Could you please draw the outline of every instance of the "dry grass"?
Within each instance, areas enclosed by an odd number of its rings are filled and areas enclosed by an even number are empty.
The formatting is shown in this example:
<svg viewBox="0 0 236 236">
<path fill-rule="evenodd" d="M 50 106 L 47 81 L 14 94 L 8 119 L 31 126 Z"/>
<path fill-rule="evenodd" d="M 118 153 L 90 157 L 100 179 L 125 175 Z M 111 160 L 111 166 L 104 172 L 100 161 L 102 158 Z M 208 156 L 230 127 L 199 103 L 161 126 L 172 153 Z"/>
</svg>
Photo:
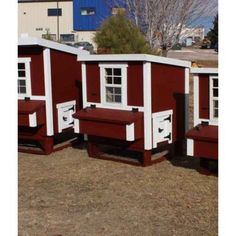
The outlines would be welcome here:
<svg viewBox="0 0 236 236">
<path fill-rule="evenodd" d="M 201 175 L 196 171 L 198 160 L 189 158 L 176 158 L 173 162 L 165 161 L 147 168 L 137 167 L 119 163 L 88 158 L 86 150 L 68 148 L 48 156 L 39 156 L 19 153 L 19 235 L 41 236 L 46 235 L 50 236 L 99 235 L 177 235 L 217 235 L 217 177 Z"/>
</svg>

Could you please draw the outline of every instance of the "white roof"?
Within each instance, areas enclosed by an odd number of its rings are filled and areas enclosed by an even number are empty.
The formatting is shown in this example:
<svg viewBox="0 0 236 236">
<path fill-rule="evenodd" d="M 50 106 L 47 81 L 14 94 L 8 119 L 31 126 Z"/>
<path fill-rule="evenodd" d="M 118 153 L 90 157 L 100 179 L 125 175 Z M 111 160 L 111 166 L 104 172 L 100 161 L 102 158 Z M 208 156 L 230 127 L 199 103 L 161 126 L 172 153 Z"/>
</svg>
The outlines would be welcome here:
<svg viewBox="0 0 236 236">
<path fill-rule="evenodd" d="M 218 74 L 218 68 L 191 68 L 190 72 L 193 74 Z"/>
<path fill-rule="evenodd" d="M 82 61 L 99 61 L 103 62 L 108 61 L 106 62 L 117 61 L 143 61 L 159 63 L 164 64 L 173 65 L 182 67 L 186 67 L 190 68 L 191 66 L 191 62 L 189 61 L 187 61 L 175 59 L 164 57 L 157 56 L 145 54 L 102 54 L 96 55 L 92 54 L 94 55 L 80 55 L 77 59 L 77 60 Z"/>
<path fill-rule="evenodd" d="M 77 55 L 89 55 L 89 52 L 84 50 L 83 50 L 70 46 L 59 43 L 53 41 L 40 38 L 32 37 L 28 37 L 24 36 L 26 37 L 20 37 L 18 40 L 18 45 L 21 46 L 37 45 L 53 49 L 69 53 Z"/>
</svg>

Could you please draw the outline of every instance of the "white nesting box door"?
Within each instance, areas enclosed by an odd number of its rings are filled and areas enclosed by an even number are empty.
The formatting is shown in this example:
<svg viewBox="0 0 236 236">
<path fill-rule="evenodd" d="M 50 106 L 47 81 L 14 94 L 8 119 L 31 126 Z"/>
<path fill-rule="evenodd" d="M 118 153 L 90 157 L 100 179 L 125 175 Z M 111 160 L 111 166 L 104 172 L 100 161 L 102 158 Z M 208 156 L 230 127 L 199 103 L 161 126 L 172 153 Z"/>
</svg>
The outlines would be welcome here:
<svg viewBox="0 0 236 236">
<path fill-rule="evenodd" d="M 70 102 L 61 103 L 56 105 L 58 112 L 58 131 L 60 134 L 63 130 L 64 129 L 71 127 L 73 127 L 74 123 L 74 118 L 72 116 L 75 112 L 76 106 L 75 108 L 76 102 L 77 101 L 68 101 Z"/>
<path fill-rule="evenodd" d="M 168 143 L 172 143 L 172 129 L 173 131 L 172 122 L 173 110 L 168 110 L 164 111 L 155 113 L 152 114 L 152 118 L 153 136 L 153 148 L 155 148 L 159 145 L 157 144 L 165 141 L 168 141 Z"/>
</svg>

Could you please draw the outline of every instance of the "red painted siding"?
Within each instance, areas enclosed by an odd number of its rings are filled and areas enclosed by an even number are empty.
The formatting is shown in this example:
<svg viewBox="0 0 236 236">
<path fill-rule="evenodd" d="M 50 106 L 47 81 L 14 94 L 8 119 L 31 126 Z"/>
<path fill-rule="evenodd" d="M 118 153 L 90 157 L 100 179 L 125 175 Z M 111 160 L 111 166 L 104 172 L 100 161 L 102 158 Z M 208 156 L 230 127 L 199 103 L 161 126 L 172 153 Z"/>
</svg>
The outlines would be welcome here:
<svg viewBox="0 0 236 236">
<path fill-rule="evenodd" d="M 100 90 L 100 69 L 97 62 L 89 62 L 87 63 L 86 64 L 86 68 L 87 84 L 87 101 L 89 102 L 100 103 L 101 99 Z"/>
<path fill-rule="evenodd" d="M 44 75 L 43 56 L 43 48 L 41 47 L 36 46 L 32 47 L 27 46 L 19 46 L 18 49 L 18 57 L 30 57 L 31 59 L 30 65 L 31 75 L 31 83 L 32 95 L 39 96 L 43 96 L 45 95 L 44 86 Z"/>
<path fill-rule="evenodd" d="M 202 119 L 209 119 L 209 76 L 207 75 L 199 75 L 199 118 Z"/>
<path fill-rule="evenodd" d="M 72 54 L 54 50 L 51 50 L 51 56 L 52 86 L 53 108 L 54 131 L 55 135 L 58 131 L 57 111 L 56 104 L 65 102 L 73 100 L 76 100 L 76 111 L 82 107 L 82 87 L 81 64 L 77 60 L 77 56 Z"/>
<path fill-rule="evenodd" d="M 194 156 L 198 157 L 202 157 L 212 159 L 218 159 L 218 142 L 202 141 L 198 140 L 194 140 Z"/>
<path fill-rule="evenodd" d="M 185 68 L 178 67 L 169 65 L 157 64 L 152 63 L 151 67 L 152 81 L 151 79 L 152 87 L 152 111 L 153 113 L 162 111 L 170 109 L 173 109 L 173 141 L 184 138 L 185 129 L 184 131 L 185 123 L 185 93 L 184 95 L 185 89 Z"/>
<path fill-rule="evenodd" d="M 143 106 L 143 63 L 141 62 L 129 62 L 128 67 L 128 71 L 127 75 L 128 79 L 127 84 L 127 93 L 128 105 L 133 106 Z"/>
</svg>

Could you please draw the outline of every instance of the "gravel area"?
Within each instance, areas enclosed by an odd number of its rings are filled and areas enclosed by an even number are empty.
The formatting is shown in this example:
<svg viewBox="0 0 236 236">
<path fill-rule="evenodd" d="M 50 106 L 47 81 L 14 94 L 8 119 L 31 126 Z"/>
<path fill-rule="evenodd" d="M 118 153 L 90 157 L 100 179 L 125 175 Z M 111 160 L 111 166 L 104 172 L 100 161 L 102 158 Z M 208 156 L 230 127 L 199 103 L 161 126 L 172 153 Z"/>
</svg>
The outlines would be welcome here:
<svg viewBox="0 0 236 236">
<path fill-rule="evenodd" d="M 18 204 L 19 210 L 19 235 L 26 236 L 64 236 L 123 235 L 146 235 L 175 236 L 194 235 L 217 235 L 218 221 L 218 177 L 202 175 L 197 172 L 199 164 L 197 159 L 184 157 L 178 157 L 170 161 L 166 160 L 150 167 L 143 168 L 120 163 L 89 158 L 85 150 L 68 148 L 47 156 L 43 156 L 19 153 L 19 195 Z"/>
</svg>

